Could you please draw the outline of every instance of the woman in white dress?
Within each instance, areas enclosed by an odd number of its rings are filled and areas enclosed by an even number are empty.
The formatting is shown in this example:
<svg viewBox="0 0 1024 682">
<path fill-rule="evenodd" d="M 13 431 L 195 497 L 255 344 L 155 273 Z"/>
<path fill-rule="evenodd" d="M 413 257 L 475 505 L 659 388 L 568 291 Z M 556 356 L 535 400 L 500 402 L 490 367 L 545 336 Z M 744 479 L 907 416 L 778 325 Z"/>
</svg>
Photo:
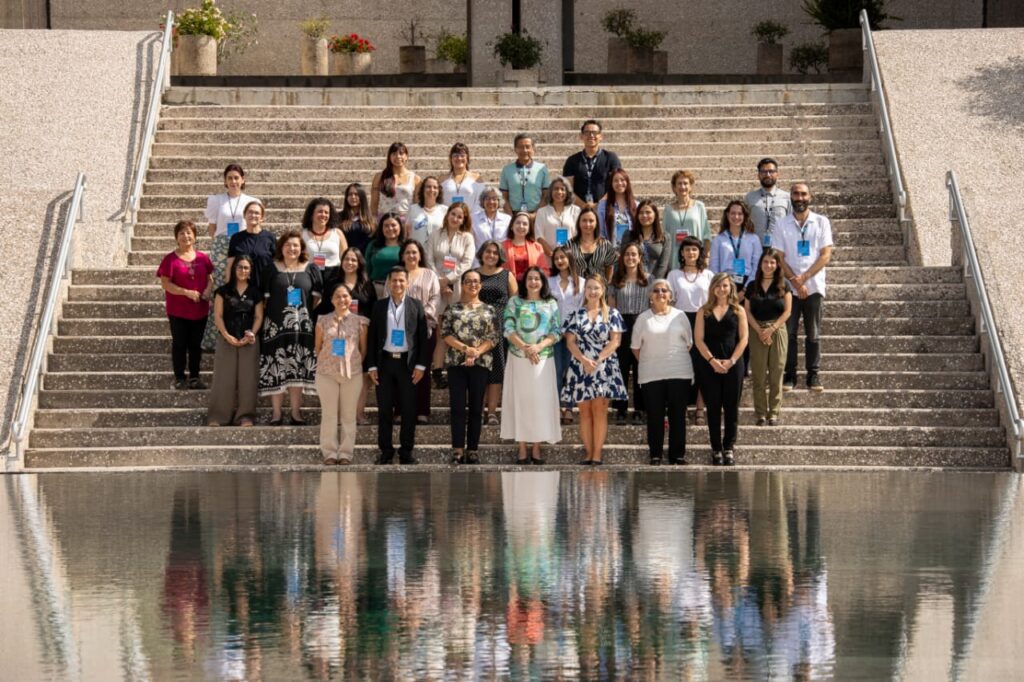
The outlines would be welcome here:
<svg viewBox="0 0 1024 682">
<path fill-rule="evenodd" d="M 388 149 L 384 170 L 374 176 L 371 188 L 371 212 L 377 220 L 386 213 L 397 213 L 404 222 L 421 179 L 407 167 L 409 155 L 406 145 L 400 142 L 393 142 Z"/>
<path fill-rule="evenodd" d="M 485 187 L 481 181 L 479 173 L 470 170 L 470 153 L 467 145 L 461 142 L 456 142 L 452 147 L 449 153 L 450 173 L 441 179 L 442 201 L 448 205 L 461 202 L 471 207 L 476 206 L 481 192 Z"/>
<path fill-rule="evenodd" d="M 425 245 L 431 233 L 442 226 L 447 210 L 447 205 L 440 203 L 441 186 L 436 177 L 429 176 L 422 179 L 416 194 L 416 203 L 411 206 L 407 215 L 404 228 L 406 238 L 413 238 L 421 244 Z"/>
</svg>

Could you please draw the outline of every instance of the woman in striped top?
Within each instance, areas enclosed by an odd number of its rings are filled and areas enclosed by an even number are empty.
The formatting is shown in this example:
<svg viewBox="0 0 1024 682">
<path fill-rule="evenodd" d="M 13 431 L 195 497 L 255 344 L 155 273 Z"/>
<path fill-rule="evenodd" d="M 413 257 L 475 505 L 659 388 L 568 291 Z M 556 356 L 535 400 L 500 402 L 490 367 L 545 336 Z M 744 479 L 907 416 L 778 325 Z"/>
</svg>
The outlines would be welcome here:
<svg viewBox="0 0 1024 682">
<path fill-rule="evenodd" d="M 642 262 L 641 244 L 634 242 L 624 246 L 614 275 L 609 287 L 609 304 L 621 313 L 625 328 L 617 353 L 624 385 L 628 388 L 631 373 L 634 387 L 634 408 L 633 421 L 641 424 L 645 421 L 643 396 L 638 380 L 638 362 L 631 350 L 631 332 L 636 320 L 648 307 L 651 284 Z M 613 406 L 617 412 L 617 421 L 622 424 L 627 420 L 628 400 L 615 400 Z"/>
</svg>

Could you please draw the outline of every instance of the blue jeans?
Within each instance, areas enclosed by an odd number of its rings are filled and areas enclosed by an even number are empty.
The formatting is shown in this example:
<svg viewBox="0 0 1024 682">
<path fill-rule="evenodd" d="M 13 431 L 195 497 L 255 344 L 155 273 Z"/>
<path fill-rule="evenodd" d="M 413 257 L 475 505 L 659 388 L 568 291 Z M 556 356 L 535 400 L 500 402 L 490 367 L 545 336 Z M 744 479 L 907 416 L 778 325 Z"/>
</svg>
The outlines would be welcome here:
<svg viewBox="0 0 1024 682">
<path fill-rule="evenodd" d="M 553 348 L 556 371 L 557 389 L 560 397 L 566 373 L 570 361 L 571 355 L 564 339 L 561 339 Z M 563 408 L 570 409 L 572 406 L 566 403 L 561 403 Z"/>
</svg>

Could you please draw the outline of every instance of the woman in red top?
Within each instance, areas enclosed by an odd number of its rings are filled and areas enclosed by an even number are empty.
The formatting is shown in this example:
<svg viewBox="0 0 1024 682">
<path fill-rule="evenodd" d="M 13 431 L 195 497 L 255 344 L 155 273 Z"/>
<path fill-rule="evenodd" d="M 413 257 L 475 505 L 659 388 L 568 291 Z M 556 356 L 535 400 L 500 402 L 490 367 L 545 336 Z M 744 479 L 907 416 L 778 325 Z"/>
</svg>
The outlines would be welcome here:
<svg viewBox="0 0 1024 682">
<path fill-rule="evenodd" d="M 518 282 L 522 279 L 528 267 L 539 266 L 545 273 L 549 272 L 548 263 L 541 244 L 536 240 L 533 219 L 527 212 L 517 212 L 511 222 L 509 231 L 510 237 L 503 242 L 502 247 L 506 255 L 504 267 L 509 270 Z"/>
<path fill-rule="evenodd" d="M 175 377 L 174 390 L 206 388 L 200 380 L 201 347 L 209 310 L 209 302 L 213 289 L 213 263 L 207 255 L 194 249 L 196 238 L 196 225 L 191 221 L 183 220 L 174 225 L 174 234 L 178 247 L 164 257 L 156 273 L 165 292 L 165 308 L 169 320 L 172 340 L 172 365 Z M 186 358 L 189 372 L 189 380 L 185 377 Z"/>
</svg>

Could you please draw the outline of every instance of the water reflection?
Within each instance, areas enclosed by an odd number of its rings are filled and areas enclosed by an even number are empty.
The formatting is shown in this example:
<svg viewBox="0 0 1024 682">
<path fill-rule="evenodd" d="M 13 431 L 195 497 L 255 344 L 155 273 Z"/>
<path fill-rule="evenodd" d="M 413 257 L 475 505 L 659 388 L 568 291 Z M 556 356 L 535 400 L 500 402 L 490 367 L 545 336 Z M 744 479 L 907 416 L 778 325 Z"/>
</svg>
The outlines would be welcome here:
<svg viewBox="0 0 1024 682">
<path fill-rule="evenodd" d="M 7 476 L 1 489 L 0 549 L 8 585 L 0 594 L 0 679 L 451 679 L 506 678 L 703 679 L 950 678 L 1011 670 L 1002 657 L 1024 643 L 1024 632 L 1003 603 L 1019 588 L 1024 559 L 1017 480 L 1013 475 L 756 473 L 636 474 L 599 471 L 374 475 L 365 473 L 193 474 Z"/>
</svg>

